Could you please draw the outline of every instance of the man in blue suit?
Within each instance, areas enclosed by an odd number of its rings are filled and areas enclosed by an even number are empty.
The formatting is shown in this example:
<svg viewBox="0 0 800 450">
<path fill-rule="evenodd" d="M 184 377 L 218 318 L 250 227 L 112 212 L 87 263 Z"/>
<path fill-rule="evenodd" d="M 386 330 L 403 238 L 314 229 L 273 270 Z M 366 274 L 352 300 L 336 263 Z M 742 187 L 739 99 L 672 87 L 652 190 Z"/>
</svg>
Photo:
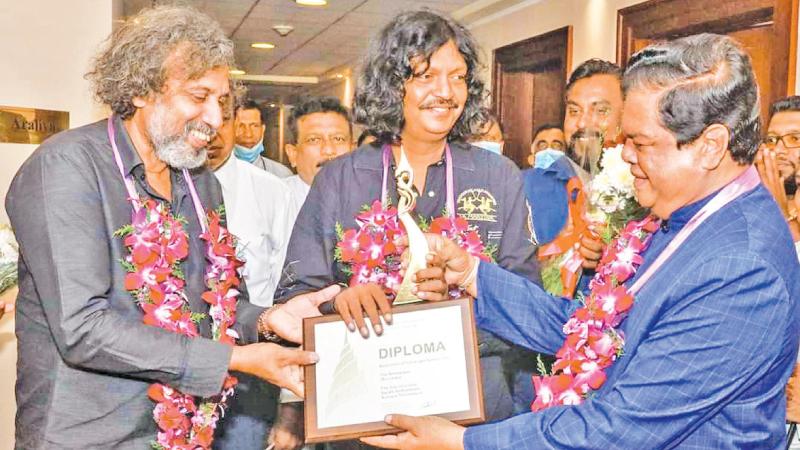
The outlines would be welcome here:
<svg viewBox="0 0 800 450">
<path fill-rule="evenodd" d="M 571 406 L 554 406 L 499 422 L 465 429 L 436 417 L 388 416 L 387 422 L 406 431 L 396 435 L 363 439 L 373 444 L 399 449 L 541 449 L 784 448 L 785 401 L 783 390 L 796 359 L 800 329 L 800 269 L 787 226 L 772 196 L 761 183 L 752 165 L 760 136 L 758 93 L 750 61 L 741 46 L 727 36 L 704 34 L 650 46 L 632 57 L 623 77 L 625 100 L 622 123 L 626 142 L 623 156 L 631 165 L 638 200 L 662 221 L 642 255 L 642 265 L 625 287 L 641 286 L 627 317 L 617 328 L 625 335 L 624 353 L 607 369 L 605 383 Z M 580 305 L 546 296 L 541 288 L 492 264 L 478 262 L 445 239 L 430 237 L 429 243 L 446 265 L 447 282 L 462 284 L 475 299 L 477 326 L 538 352 L 554 353 L 565 340 L 564 323 Z"/>
</svg>

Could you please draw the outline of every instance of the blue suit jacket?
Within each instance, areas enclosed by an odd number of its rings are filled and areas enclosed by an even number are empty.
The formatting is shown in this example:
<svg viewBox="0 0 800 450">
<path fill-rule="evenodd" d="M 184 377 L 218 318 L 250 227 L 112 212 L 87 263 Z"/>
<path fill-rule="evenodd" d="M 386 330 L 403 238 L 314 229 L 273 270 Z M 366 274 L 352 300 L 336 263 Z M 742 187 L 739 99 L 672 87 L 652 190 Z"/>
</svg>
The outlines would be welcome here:
<svg viewBox="0 0 800 450">
<path fill-rule="evenodd" d="M 520 415 L 502 422 L 469 428 L 464 437 L 466 449 L 636 449 L 687 448 L 720 449 L 741 448 L 776 449 L 784 447 L 785 386 L 796 360 L 800 330 L 800 269 L 788 230 L 774 200 L 762 185 L 710 216 L 644 286 L 622 328 L 626 338 L 623 356 L 609 369 L 607 383 L 582 405 L 553 407 L 540 412 Z M 556 352 L 564 340 L 562 325 L 578 305 L 545 295 L 538 286 L 490 264 L 480 264 L 476 310 L 478 326 L 533 350 L 549 353 Z M 651 262 L 707 199 L 677 211 L 655 235 L 641 269 Z"/>
</svg>

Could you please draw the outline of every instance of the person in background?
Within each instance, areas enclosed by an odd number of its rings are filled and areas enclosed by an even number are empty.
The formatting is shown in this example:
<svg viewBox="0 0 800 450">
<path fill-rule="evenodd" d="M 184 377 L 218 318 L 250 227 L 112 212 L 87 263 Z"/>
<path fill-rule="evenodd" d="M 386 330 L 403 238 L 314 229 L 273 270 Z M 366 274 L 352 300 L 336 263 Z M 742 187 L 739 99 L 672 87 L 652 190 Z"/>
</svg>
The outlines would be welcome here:
<svg viewBox="0 0 800 450">
<path fill-rule="evenodd" d="M 294 219 L 304 203 L 316 175 L 327 162 L 351 150 L 352 142 L 352 126 L 348 109 L 335 97 L 303 97 L 292 108 L 288 123 L 292 141 L 286 145 L 286 152 L 293 167 L 297 170 L 297 174 L 283 180 L 289 187 L 295 210 L 289 230 L 294 225 Z M 290 450 L 300 448 L 303 434 L 302 399 L 292 395 L 290 391 L 282 390 L 280 396 L 276 421 L 270 433 L 269 442 L 275 445 L 275 450 Z"/>
<path fill-rule="evenodd" d="M 530 146 L 530 153 L 527 160 L 528 164 L 532 168 L 537 166 L 536 157 L 536 153 L 543 152 L 544 157 L 538 163 L 538 167 L 547 167 L 557 158 L 563 156 L 566 148 L 564 133 L 560 126 L 556 124 L 547 123 L 540 126 L 534 131 L 534 137 Z"/>
<path fill-rule="evenodd" d="M 235 110 L 235 157 L 245 161 L 280 178 L 285 178 L 292 175 L 292 171 L 283 165 L 264 156 L 264 142 L 266 126 L 264 110 L 255 102 L 251 100 L 246 100 Z"/>
<path fill-rule="evenodd" d="M 289 190 L 280 179 L 270 173 L 232 156 L 234 144 L 233 112 L 229 109 L 208 148 L 207 168 L 212 169 L 221 187 L 229 229 L 237 238 L 237 253 L 245 262 L 242 271 L 250 295 L 249 302 L 266 308 L 272 304 L 275 288 L 280 276 L 293 221 L 296 212 Z M 278 388 L 256 377 L 243 374 L 238 377 L 238 394 L 231 398 L 224 422 L 214 447 L 223 450 L 263 450 L 274 417 L 278 394 Z"/>
<path fill-rule="evenodd" d="M 578 66 L 571 74 L 566 87 L 566 109 L 563 127 L 564 141 L 567 145 L 565 158 L 557 151 L 548 151 L 532 169 L 524 173 L 525 193 L 531 208 L 532 227 L 537 244 L 543 246 L 550 243 L 563 234 L 571 233 L 574 226 L 572 217 L 581 218 L 585 212 L 580 210 L 580 197 L 590 176 L 578 162 L 585 156 L 576 154 L 575 141 L 592 133 L 601 132 L 607 144 L 619 140 L 622 105 L 621 68 L 613 63 L 597 59 L 590 59 Z M 584 269 L 593 270 L 600 258 L 603 246 L 601 240 L 590 231 L 570 239 L 580 243 L 579 251 L 582 257 Z M 592 272 L 586 272 L 581 278 L 580 286 L 586 287 Z"/>
<path fill-rule="evenodd" d="M 756 165 L 763 183 L 774 197 L 786 220 L 795 242 L 795 247 L 800 259 L 800 220 L 797 215 L 800 210 L 800 197 L 796 193 L 798 181 L 800 181 L 800 113 L 800 96 L 792 96 L 777 101 L 770 106 L 770 115 L 766 135 L 763 140 L 756 158 Z M 800 422 L 800 361 L 795 367 L 786 387 L 787 403 L 787 420 L 796 423 Z"/>
<path fill-rule="evenodd" d="M 295 104 L 290 113 L 288 124 L 292 141 L 286 144 L 285 149 L 292 167 L 296 170 L 297 174 L 284 179 L 291 191 L 292 197 L 298 213 L 303 204 L 317 173 L 330 160 L 351 150 L 352 142 L 352 126 L 347 108 L 335 97 L 305 97 Z"/>
<path fill-rule="evenodd" d="M 490 115 L 480 134 L 471 139 L 470 143 L 475 146 L 492 152 L 498 154 L 503 154 L 504 139 L 502 127 L 496 117 Z"/>
</svg>

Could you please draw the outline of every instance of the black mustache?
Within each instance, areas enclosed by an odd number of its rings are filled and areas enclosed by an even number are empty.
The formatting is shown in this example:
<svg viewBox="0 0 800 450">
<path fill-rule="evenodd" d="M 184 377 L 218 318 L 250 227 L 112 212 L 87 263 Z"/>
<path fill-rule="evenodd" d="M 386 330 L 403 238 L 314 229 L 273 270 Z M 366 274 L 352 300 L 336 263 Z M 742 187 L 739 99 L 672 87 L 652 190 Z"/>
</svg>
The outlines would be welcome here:
<svg viewBox="0 0 800 450">
<path fill-rule="evenodd" d="M 425 109 L 440 108 L 442 107 L 454 109 L 458 107 L 455 102 L 446 100 L 437 100 L 435 101 L 427 102 L 421 105 L 419 109 Z"/>
</svg>

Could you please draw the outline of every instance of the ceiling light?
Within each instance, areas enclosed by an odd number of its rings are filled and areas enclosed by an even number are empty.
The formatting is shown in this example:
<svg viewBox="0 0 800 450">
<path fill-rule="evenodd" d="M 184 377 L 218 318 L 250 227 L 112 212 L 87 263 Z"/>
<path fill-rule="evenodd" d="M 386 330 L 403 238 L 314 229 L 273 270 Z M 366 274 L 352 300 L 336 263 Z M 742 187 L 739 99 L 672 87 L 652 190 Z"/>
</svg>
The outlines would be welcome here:
<svg viewBox="0 0 800 450">
<path fill-rule="evenodd" d="M 269 107 L 273 108 L 277 106 L 276 105 L 275 103 L 271 103 L 270 102 Z"/>
<path fill-rule="evenodd" d="M 255 42 L 250 44 L 252 48 L 261 49 L 274 49 L 275 45 L 271 43 L 265 42 Z"/>
<path fill-rule="evenodd" d="M 327 5 L 327 0 L 295 0 L 295 1 L 298 5 L 307 6 L 323 6 Z"/>
<path fill-rule="evenodd" d="M 243 75 L 247 73 L 243 70 L 237 69 L 230 69 L 229 72 L 230 75 Z"/>
<path fill-rule="evenodd" d="M 279 24 L 272 27 L 272 29 L 282 37 L 284 37 L 291 33 L 294 29 L 294 27 L 290 25 L 286 24 Z"/>
<path fill-rule="evenodd" d="M 335 77 L 336 78 L 340 79 L 345 77 L 344 76 L 343 74 L 336 74 Z"/>
</svg>

